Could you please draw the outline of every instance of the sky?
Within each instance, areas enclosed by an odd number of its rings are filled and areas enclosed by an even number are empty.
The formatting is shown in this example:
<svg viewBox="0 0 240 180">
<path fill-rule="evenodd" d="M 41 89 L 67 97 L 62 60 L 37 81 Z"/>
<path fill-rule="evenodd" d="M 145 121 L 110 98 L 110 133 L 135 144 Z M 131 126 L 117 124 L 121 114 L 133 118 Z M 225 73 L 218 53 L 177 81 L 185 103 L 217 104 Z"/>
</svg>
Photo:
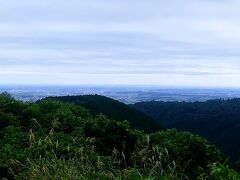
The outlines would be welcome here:
<svg viewBox="0 0 240 180">
<path fill-rule="evenodd" d="M 114 85 L 118 84 L 133 85 L 191 86 L 208 87 L 240 87 L 240 0 L 153 0 L 149 1 L 143 0 L 57 0 L 0 0 L 0 84 L 17 85 L 21 84 L 70 85 Z"/>
</svg>

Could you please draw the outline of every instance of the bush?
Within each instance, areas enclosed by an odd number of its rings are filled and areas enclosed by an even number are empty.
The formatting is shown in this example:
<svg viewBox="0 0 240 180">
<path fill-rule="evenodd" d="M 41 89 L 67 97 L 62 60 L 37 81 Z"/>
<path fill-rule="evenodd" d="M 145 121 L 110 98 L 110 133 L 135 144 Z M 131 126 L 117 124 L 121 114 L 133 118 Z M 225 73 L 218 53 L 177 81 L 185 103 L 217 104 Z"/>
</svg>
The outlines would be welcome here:
<svg viewBox="0 0 240 180">
<path fill-rule="evenodd" d="M 77 105 L 58 101 L 50 99 L 34 103 L 25 103 L 15 100 L 7 94 L 1 94 L 0 99 L 0 137 L 0 178 L 19 179 L 115 179 L 123 180 L 132 179 L 195 179 L 199 178 L 218 179 L 239 179 L 239 173 L 230 168 L 229 164 L 222 162 L 225 158 L 219 150 L 214 146 L 208 143 L 205 139 L 187 132 L 180 132 L 176 130 L 161 131 L 150 134 L 146 134 L 142 131 L 134 129 L 128 121 L 119 121 L 111 119 L 102 114 L 96 115 L 90 114 L 89 111 Z"/>
</svg>

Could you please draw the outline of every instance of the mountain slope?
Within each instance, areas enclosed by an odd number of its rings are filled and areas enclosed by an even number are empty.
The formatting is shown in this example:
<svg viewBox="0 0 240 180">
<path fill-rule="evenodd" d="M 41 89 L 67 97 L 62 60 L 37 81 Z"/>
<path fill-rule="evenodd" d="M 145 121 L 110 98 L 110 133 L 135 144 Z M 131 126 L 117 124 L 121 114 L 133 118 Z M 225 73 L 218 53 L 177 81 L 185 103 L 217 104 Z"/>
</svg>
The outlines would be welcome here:
<svg viewBox="0 0 240 180">
<path fill-rule="evenodd" d="M 137 103 L 131 106 L 151 117 L 164 125 L 169 128 L 175 128 L 192 132 L 201 135 L 220 147 L 220 148 L 234 160 L 240 157 L 240 99 L 234 99 L 230 100 L 211 100 L 204 102 L 158 102 L 154 101 L 150 102 L 145 102 Z"/>
<path fill-rule="evenodd" d="M 240 174 L 235 170 L 231 168 L 229 163 L 225 161 L 225 157 L 216 147 L 199 136 L 186 132 L 180 132 L 176 130 L 165 130 L 147 134 L 131 127 L 127 121 L 120 122 L 109 118 L 101 114 L 96 116 L 92 114 L 86 109 L 73 103 L 58 101 L 53 98 L 51 98 L 36 102 L 24 102 L 16 100 L 7 94 L 0 94 L 0 179 L 112 179 L 204 179 L 226 179 L 233 180 L 240 179 Z"/>
<path fill-rule="evenodd" d="M 134 128 L 141 129 L 147 132 L 154 132 L 163 129 L 160 124 L 148 116 L 125 104 L 113 99 L 104 96 L 96 95 L 84 95 L 82 96 L 70 96 L 54 97 L 50 97 L 50 99 L 60 100 L 61 101 L 74 103 L 83 107 L 89 110 L 92 114 L 96 115 L 97 114 L 102 113 L 112 119 L 118 120 L 121 121 L 126 120 L 130 122 L 130 123 Z"/>
</svg>

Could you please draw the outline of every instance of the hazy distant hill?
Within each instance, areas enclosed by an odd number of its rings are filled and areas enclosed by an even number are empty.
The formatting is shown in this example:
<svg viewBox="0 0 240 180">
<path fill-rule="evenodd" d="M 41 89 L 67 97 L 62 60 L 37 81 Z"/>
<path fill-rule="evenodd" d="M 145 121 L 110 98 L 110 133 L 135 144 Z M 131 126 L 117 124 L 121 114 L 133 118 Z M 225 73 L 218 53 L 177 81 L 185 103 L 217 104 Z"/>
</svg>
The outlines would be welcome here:
<svg viewBox="0 0 240 180">
<path fill-rule="evenodd" d="M 231 100 L 211 100 L 204 102 L 157 102 L 157 101 L 137 103 L 131 106 L 133 107 L 158 121 L 167 127 L 190 131 L 203 136 L 217 145 L 226 153 L 232 157 L 232 159 L 239 158 L 240 156 L 240 99 L 233 99 Z"/>
<path fill-rule="evenodd" d="M 102 113 L 109 117 L 109 118 L 122 121 L 125 120 L 129 121 L 134 128 L 136 128 L 144 130 L 147 132 L 153 132 L 162 129 L 162 127 L 159 123 L 143 113 L 138 111 L 135 109 L 125 104 L 113 99 L 104 96 L 96 95 L 84 95 L 82 96 L 69 96 L 53 97 L 49 97 L 51 98 L 59 100 L 66 102 L 71 102 L 86 108 L 86 109 L 90 110 L 91 113 L 96 115 L 97 114 Z"/>
<path fill-rule="evenodd" d="M 0 92 L 8 92 L 12 94 L 16 99 L 27 101 L 32 100 L 36 100 L 51 96 L 81 95 L 96 94 L 110 97 L 126 104 L 131 104 L 144 101 L 153 101 L 151 100 L 160 101 L 184 101 L 189 102 L 200 101 L 204 101 L 212 99 L 218 99 L 222 98 L 224 99 L 235 98 L 240 97 L 240 89 L 234 88 L 225 89 L 221 88 L 211 88 L 207 89 L 193 88 L 180 88 L 174 87 L 170 88 L 158 86 L 154 87 L 154 86 L 102 86 L 45 86 L 4 86 L 0 84 Z"/>
</svg>

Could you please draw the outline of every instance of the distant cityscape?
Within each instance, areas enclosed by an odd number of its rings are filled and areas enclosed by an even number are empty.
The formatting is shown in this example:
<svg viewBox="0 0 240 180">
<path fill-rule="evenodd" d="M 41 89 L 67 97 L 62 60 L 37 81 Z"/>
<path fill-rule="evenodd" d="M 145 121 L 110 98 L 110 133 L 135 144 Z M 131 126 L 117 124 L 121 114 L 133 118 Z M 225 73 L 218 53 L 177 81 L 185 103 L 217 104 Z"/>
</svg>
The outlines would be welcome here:
<svg viewBox="0 0 240 180">
<path fill-rule="evenodd" d="M 145 101 L 185 101 L 189 102 L 198 101 L 204 101 L 212 99 L 223 99 L 240 98 L 240 89 L 236 89 L 212 88 L 175 88 L 173 87 L 169 88 L 165 87 L 143 86 L 0 86 L 0 92 L 7 92 L 14 96 L 15 98 L 26 101 L 34 101 L 50 96 L 78 95 L 95 94 L 107 96 L 128 104 Z"/>
</svg>

